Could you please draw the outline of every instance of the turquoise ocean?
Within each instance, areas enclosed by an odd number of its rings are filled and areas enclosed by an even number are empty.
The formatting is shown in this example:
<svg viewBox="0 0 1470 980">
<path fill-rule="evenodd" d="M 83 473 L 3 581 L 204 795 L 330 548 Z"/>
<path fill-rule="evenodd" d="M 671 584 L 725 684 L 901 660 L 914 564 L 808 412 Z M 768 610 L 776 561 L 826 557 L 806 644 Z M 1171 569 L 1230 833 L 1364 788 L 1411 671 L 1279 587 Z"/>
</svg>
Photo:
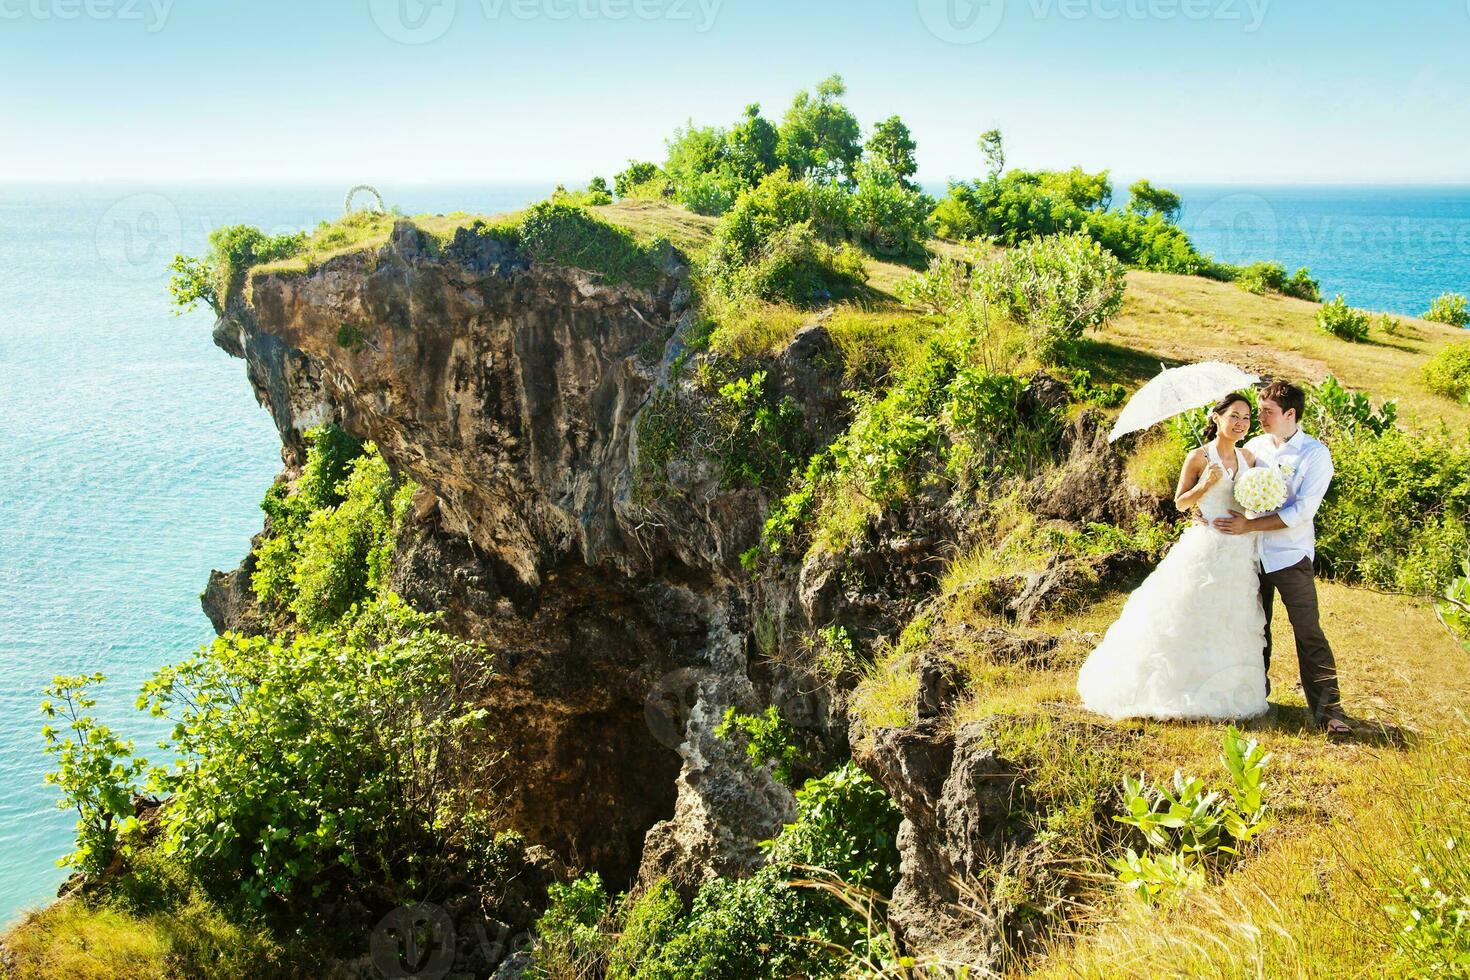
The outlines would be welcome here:
<svg viewBox="0 0 1470 980">
<path fill-rule="evenodd" d="M 159 666 L 181 658 L 213 634 L 197 600 L 211 569 L 233 569 L 262 523 L 258 504 L 279 466 L 279 444 L 266 412 L 255 404 L 242 364 L 213 347 L 207 311 L 175 317 L 168 304 L 167 267 L 175 252 L 202 253 L 210 228 L 244 221 L 276 233 L 307 228 L 342 213 L 344 187 L 82 187 L 0 186 L 0 542 L 0 922 L 51 897 L 66 872 L 54 863 L 70 846 L 74 815 L 56 810 L 39 732 L 41 690 L 56 673 L 105 672 L 97 713 L 157 762 L 160 726 L 132 708 L 140 683 Z M 1272 258 L 1290 269 L 1307 264 L 1329 296 L 1340 291 L 1355 306 L 1415 315 L 1445 289 L 1470 294 L 1470 188 L 1327 187 L 1177 187 L 1187 204 L 1181 222 L 1202 249 L 1230 262 Z M 539 186 L 380 187 L 389 203 L 409 212 L 504 211 L 546 196 L 551 184 Z"/>
</svg>

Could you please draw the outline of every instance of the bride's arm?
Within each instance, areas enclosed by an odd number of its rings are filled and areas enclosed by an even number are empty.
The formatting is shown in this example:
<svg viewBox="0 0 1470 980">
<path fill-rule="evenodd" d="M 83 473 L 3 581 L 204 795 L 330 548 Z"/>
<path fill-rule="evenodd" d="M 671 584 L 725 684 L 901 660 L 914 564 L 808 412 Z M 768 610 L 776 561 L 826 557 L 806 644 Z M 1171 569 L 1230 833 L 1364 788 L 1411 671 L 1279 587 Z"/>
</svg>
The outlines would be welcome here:
<svg viewBox="0 0 1470 980">
<path fill-rule="evenodd" d="M 1182 513 L 1193 509 L 1204 495 L 1223 474 L 1223 470 L 1213 464 L 1208 464 L 1206 455 L 1203 449 L 1196 449 L 1188 455 L 1182 469 L 1176 490 L 1175 501 L 1176 506 Z"/>
</svg>

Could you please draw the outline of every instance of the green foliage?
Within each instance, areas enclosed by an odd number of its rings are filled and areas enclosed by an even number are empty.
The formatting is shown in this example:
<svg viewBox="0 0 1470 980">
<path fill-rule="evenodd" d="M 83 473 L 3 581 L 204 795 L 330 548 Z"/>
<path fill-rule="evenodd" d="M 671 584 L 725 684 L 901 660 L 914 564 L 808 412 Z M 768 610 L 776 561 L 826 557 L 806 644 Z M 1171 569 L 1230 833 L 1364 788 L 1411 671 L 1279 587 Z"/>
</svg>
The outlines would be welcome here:
<svg viewBox="0 0 1470 980">
<path fill-rule="evenodd" d="M 1326 303 L 1318 310 L 1316 320 L 1320 329 L 1340 339 L 1356 342 L 1363 342 L 1369 339 L 1370 317 L 1367 312 L 1349 307 L 1339 293 L 1333 300 Z"/>
<path fill-rule="evenodd" d="M 533 962 L 526 976 L 547 979 L 583 975 L 583 971 L 602 958 L 610 941 L 608 934 L 600 927 L 611 906 L 599 874 L 592 872 L 566 883 L 554 882 L 548 887 L 548 907 L 536 924 L 537 943 L 533 951 Z"/>
<path fill-rule="evenodd" d="M 793 732 L 781 717 L 778 709 L 773 704 L 761 715 L 739 714 L 733 706 L 727 707 L 723 720 L 714 730 L 715 737 L 728 740 L 740 732 L 746 739 L 745 752 L 752 766 L 760 767 L 770 763 L 773 777 L 783 784 L 791 785 L 795 768 L 806 765 L 805 757 L 793 740 Z"/>
<path fill-rule="evenodd" d="M 1228 775 L 1226 793 L 1206 792 L 1204 780 L 1175 772 L 1172 789 L 1153 786 L 1143 777 L 1123 780 L 1123 813 L 1113 819 L 1138 830 L 1154 853 L 1141 856 L 1132 850 L 1109 862 L 1125 886 L 1152 902 L 1179 888 L 1202 885 L 1205 871 L 1215 869 L 1230 858 L 1236 858 L 1268 825 L 1264 777 L 1271 756 L 1254 740 L 1248 740 L 1232 725 L 1225 734 L 1221 761 Z"/>
<path fill-rule="evenodd" d="M 1121 406 L 1127 397 L 1127 390 L 1123 385 L 1115 383 L 1098 386 L 1093 382 L 1091 372 L 1083 367 L 1070 372 L 1069 382 L 1074 400 L 1078 402 L 1094 405 L 1103 408 L 1111 408 Z"/>
<path fill-rule="evenodd" d="M 809 780 L 796 794 L 798 819 L 785 826 L 778 837 L 762 844 L 772 864 L 816 867 L 833 873 L 846 882 L 888 894 L 898 881 L 899 863 L 896 838 L 902 815 L 884 790 L 851 761 L 824 776 Z"/>
<path fill-rule="evenodd" d="M 1446 292 L 1433 300 L 1429 309 L 1423 314 L 1422 319 L 1446 324 L 1457 327 L 1465 327 L 1470 324 L 1470 301 L 1463 295 Z"/>
<path fill-rule="evenodd" d="M 1005 157 L 1002 132 L 996 128 L 982 132 L 978 140 L 978 144 L 987 162 L 989 179 L 996 180 L 1005 168 Z"/>
<path fill-rule="evenodd" d="M 363 444 L 330 424 L 307 432 L 307 457 L 301 477 L 290 491 L 279 484 L 271 489 L 262 505 L 268 516 L 267 533 L 257 551 L 252 587 L 266 611 L 280 620 L 289 615 L 307 628 L 322 628 L 336 621 L 355 603 L 382 592 L 386 587 L 393 544 L 416 487 L 411 483 L 394 484 L 386 463 L 371 443 Z"/>
<path fill-rule="evenodd" d="M 832 246 L 821 240 L 813 232 L 808 221 L 776 230 L 765 242 L 754 260 L 737 270 L 723 285 L 728 295 L 736 300 L 748 298 L 806 306 L 823 303 L 842 293 L 852 291 L 857 284 L 868 279 L 860 254 L 846 246 Z"/>
<path fill-rule="evenodd" d="M 745 108 L 743 117 L 726 134 L 724 163 L 728 171 L 738 178 L 747 186 L 753 186 L 780 166 L 778 152 L 779 134 L 777 128 L 762 116 L 759 104 L 750 104 Z"/>
<path fill-rule="evenodd" d="M 290 257 L 302 251 L 307 241 L 306 233 L 271 236 L 249 225 L 234 225 L 218 228 L 210 233 L 208 251 L 203 259 L 176 256 L 171 266 L 173 273 L 169 288 L 177 312 L 192 310 L 201 300 L 217 313 L 222 312 L 231 298 L 243 285 L 245 274 L 251 266 Z"/>
<path fill-rule="evenodd" d="M 904 124 L 899 116 L 895 115 L 876 124 L 865 146 L 868 161 L 879 166 L 894 176 L 901 185 L 912 190 L 918 190 L 912 179 L 918 169 L 915 154 L 917 146 L 908 127 Z"/>
<path fill-rule="evenodd" d="M 663 175 L 659 167 L 652 162 L 630 161 L 629 167 L 615 176 L 614 181 L 615 194 L 620 198 L 625 198 L 637 187 L 650 183 Z"/>
<path fill-rule="evenodd" d="M 226 634 L 181 663 L 160 669 L 144 686 L 138 705 L 172 720 L 173 768 L 150 773 L 150 788 L 172 797 L 163 819 L 162 849 L 220 889 L 235 888 L 254 905 L 275 897 L 325 894 L 334 869 L 344 869 L 358 882 L 372 882 L 406 898 L 424 889 L 444 855 L 442 807 L 451 773 L 462 779 L 466 763 L 456 751 L 485 712 L 466 708 L 464 665 L 475 650 L 435 629 L 433 617 L 418 613 L 391 594 L 357 609 L 332 629 L 284 640 Z"/>
<path fill-rule="evenodd" d="M 824 547 L 839 551 L 866 530 L 870 517 L 912 495 L 923 484 L 937 481 L 955 488 L 971 488 L 1001 476 L 1024 474 L 1049 457 L 1060 426 L 1054 412 L 1023 399 L 1024 384 L 1015 376 L 986 369 L 980 339 L 951 328 L 933 337 L 881 398 L 860 394 L 853 422 L 827 449 L 813 456 L 796 488 L 772 508 L 765 525 L 764 548 L 777 553 L 801 538 L 814 521 L 813 537 Z"/>
<path fill-rule="evenodd" d="M 841 76 L 833 75 L 819 83 L 813 92 L 802 91 L 796 95 L 781 124 L 778 133 L 778 157 L 798 178 L 810 175 L 822 182 L 853 179 L 854 169 L 862 153 L 859 122 L 840 101 L 847 91 Z"/>
<path fill-rule="evenodd" d="M 562 185 L 557 185 L 550 198 L 551 203 L 580 208 L 609 205 L 613 203 L 613 198 L 603 181 L 603 189 L 595 189 L 590 186 L 584 190 L 569 191 Z"/>
<path fill-rule="evenodd" d="M 1142 179 L 1129 186 L 1130 199 L 1127 207 L 1129 211 L 1145 217 L 1156 214 L 1171 223 L 1177 222 L 1182 208 L 1182 201 L 1178 194 L 1162 188 L 1156 188 L 1147 179 Z"/>
<path fill-rule="evenodd" d="M 1470 557 L 1462 565 L 1463 574 L 1449 582 L 1436 605 L 1436 613 L 1440 620 L 1451 632 L 1467 641 L 1467 650 L 1470 650 Z"/>
<path fill-rule="evenodd" d="M 653 959 L 644 961 L 636 976 L 664 980 L 783 980 L 790 977 L 836 977 L 844 975 L 848 949 L 861 955 L 872 939 L 866 920 L 847 905 L 819 890 L 794 887 L 791 878 L 805 874 L 803 868 L 823 868 L 841 882 L 888 890 L 896 880 L 898 864 L 896 835 L 901 816 L 883 791 L 851 762 L 825 776 L 808 782 L 797 794 L 797 819 L 774 840 L 763 843 L 769 863 L 750 877 L 737 880 L 717 878 L 702 885 L 689 913 Z"/>
<path fill-rule="evenodd" d="M 933 206 L 933 201 L 914 188 L 907 186 L 902 175 L 884 165 L 864 163 L 857 167 L 857 184 L 851 203 L 851 228 L 867 248 L 877 254 L 902 260 L 924 255 L 926 241 L 930 233 L 928 215 Z"/>
<path fill-rule="evenodd" d="M 1447 345 L 1437 352 L 1423 367 L 1422 374 L 1425 385 L 1432 392 L 1460 401 L 1470 403 L 1470 342 Z"/>
<path fill-rule="evenodd" d="M 977 273 L 987 299 L 1012 320 L 1027 328 L 1033 353 L 1044 364 L 1067 359 L 1086 328 L 1101 326 L 1121 308 L 1125 284 L 1123 264 L 1082 233 L 1031 240 L 1007 251 L 1004 255 Z"/>
<path fill-rule="evenodd" d="M 97 702 L 89 693 L 90 687 L 104 683 L 103 673 L 87 675 L 56 676 L 47 688 L 39 709 L 48 722 L 41 728 L 47 754 L 53 758 L 56 769 L 45 774 L 45 782 L 60 789 L 57 808 L 75 810 L 78 817 L 76 824 L 76 850 L 58 859 L 58 865 L 75 867 L 92 877 L 98 875 L 109 866 L 118 850 L 137 825 L 131 797 L 147 765 L 146 759 L 133 756 L 133 742 L 120 740 L 109 727 L 97 721 L 91 713 Z M 58 731 L 51 723 L 59 718 L 66 731 Z"/>
<path fill-rule="evenodd" d="M 618 917 L 621 928 L 608 957 L 606 980 L 638 980 L 645 976 L 644 965 L 654 959 L 675 934 L 684 913 L 683 905 L 678 893 L 666 878 L 659 878 L 639 895 L 629 897 L 619 905 Z"/>
<path fill-rule="evenodd" d="M 1397 420 L 1397 402 L 1390 399 L 1375 408 L 1365 393 L 1347 390 L 1334 375 L 1329 375 L 1321 384 L 1307 387 L 1307 409 L 1304 424 L 1321 438 L 1332 439 L 1339 435 L 1364 431 L 1380 437 L 1395 427 Z"/>
<path fill-rule="evenodd" d="M 543 202 L 533 207 L 522 220 L 519 231 L 520 244 L 533 260 L 578 268 L 598 274 L 608 284 L 626 284 L 642 289 L 652 288 L 661 278 L 671 247 L 664 238 L 642 243 L 630 231 L 601 220 L 581 208 L 554 202 Z"/>
<path fill-rule="evenodd" d="M 717 217 L 723 215 L 734 203 L 743 188 L 737 179 L 725 175 L 702 173 L 693 176 L 680 185 L 679 196 L 680 203 L 695 213 Z"/>
<path fill-rule="evenodd" d="M 1309 269 L 1299 267 L 1291 277 L 1287 276 L 1284 267 L 1274 262 L 1256 262 L 1235 270 L 1235 282 L 1246 290 L 1259 295 L 1271 291 L 1314 302 L 1320 301 L 1319 283 L 1311 278 Z"/>
<path fill-rule="evenodd" d="M 1420 436 L 1391 428 L 1378 435 L 1365 427 L 1338 436 L 1331 443 L 1335 475 L 1317 519 L 1319 551 L 1324 568 L 1334 575 L 1378 586 L 1427 595 L 1437 594 L 1454 576 L 1461 560 L 1470 549 L 1470 453 L 1464 441 L 1445 434 Z"/>
</svg>

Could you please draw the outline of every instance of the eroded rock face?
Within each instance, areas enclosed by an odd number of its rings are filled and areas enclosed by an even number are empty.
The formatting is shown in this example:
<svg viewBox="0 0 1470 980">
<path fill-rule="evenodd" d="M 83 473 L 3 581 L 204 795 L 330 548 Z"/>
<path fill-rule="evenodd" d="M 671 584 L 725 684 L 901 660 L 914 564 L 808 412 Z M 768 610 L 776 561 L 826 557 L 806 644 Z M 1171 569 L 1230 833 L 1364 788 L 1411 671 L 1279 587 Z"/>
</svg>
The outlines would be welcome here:
<svg viewBox="0 0 1470 980">
<path fill-rule="evenodd" d="M 582 270 L 534 265 L 494 239 L 465 231 L 441 251 L 405 221 L 378 252 L 336 257 L 308 274 L 259 274 L 216 326 L 216 343 L 246 360 L 248 378 L 280 429 L 288 473 L 303 461 L 305 431 L 328 420 L 375 444 L 392 469 L 421 485 L 397 545 L 390 586 L 418 609 L 443 612 L 445 628 L 484 645 L 494 671 L 477 695 L 490 710 L 489 739 L 476 749 L 502 781 L 491 789 L 508 823 L 573 865 L 598 870 L 613 889 L 627 886 L 642 865 L 647 875 L 668 874 L 686 891 L 711 874 L 739 874 L 759 863 L 755 841 L 772 836 L 793 814 L 792 794 L 712 732 L 728 705 L 759 712 L 789 678 L 751 669 L 741 553 L 758 540 L 765 502 L 758 492 L 726 489 L 698 466 L 676 475 L 677 492 L 649 506 L 631 500 L 631 475 L 637 465 L 636 420 L 654 386 L 666 382 L 689 312 L 684 270 L 671 253 L 659 286 L 647 291 L 606 284 Z M 831 370 L 823 331 L 807 337 L 778 372 L 779 384 L 812 400 Z M 212 580 L 205 601 L 218 628 L 235 628 L 251 615 L 248 563 Z"/>
<path fill-rule="evenodd" d="M 927 718 L 908 728 L 879 729 L 859 747 L 854 759 L 889 792 L 904 815 L 898 835 L 901 874 L 889 908 L 890 922 L 908 947 L 951 961 L 991 967 L 999 963 L 1003 938 L 997 925 L 963 901 L 966 884 L 979 882 L 1007 845 L 1012 813 L 1024 805 L 1024 783 L 987 740 L 984 724 L 971 722 L 955 731 L 939 719 Z"/>
</svg>

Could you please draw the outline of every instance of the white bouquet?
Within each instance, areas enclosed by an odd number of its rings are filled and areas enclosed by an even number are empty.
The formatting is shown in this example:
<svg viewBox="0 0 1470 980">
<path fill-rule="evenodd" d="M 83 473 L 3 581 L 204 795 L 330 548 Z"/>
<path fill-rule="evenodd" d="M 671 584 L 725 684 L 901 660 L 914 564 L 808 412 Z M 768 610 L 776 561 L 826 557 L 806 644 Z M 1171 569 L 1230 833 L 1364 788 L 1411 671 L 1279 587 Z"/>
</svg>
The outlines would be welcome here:
<svg viewBox="0 0 1470 980">
<path fill-rule="evenodd" d="M 1248 469 L 1235 481 L 1234 492 L 1235 500 L 1247 510 L 1258 514 L 1274 511 L 1285 503 L 1288 491 L 1286 481 L 1281 472 L 1274 467 Z"/>
</svg>

